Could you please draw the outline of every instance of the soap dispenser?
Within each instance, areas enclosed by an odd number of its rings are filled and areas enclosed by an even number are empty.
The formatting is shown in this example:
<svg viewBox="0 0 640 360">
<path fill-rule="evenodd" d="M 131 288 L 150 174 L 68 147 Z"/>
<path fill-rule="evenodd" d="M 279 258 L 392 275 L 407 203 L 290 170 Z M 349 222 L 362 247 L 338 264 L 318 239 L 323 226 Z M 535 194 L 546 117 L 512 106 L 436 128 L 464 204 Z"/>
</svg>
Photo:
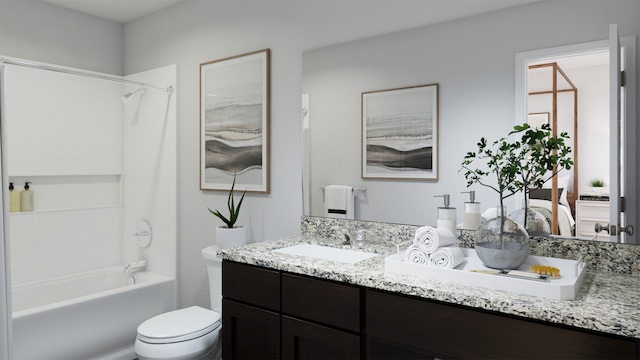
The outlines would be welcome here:
<svg viewBox="0 0 640 360">
<path fill-rule="evenodd" d="M 12 182 L 11 182 L 9 187 L 10 207 L 10 212 L 19 212 L 20 210 L 20 196 L 19 192 L 14 190 L 14 187 Z"/>
<path fill-rule="evenodd" d="M 481 224 L 481 207 L 479 202 L 475 202 L 475 191 L 472 190 L 467 192 L 460 192 L 463 193 L 468 193 L 470 197 L 470 201 L 464 203 L 464 211 L 463 230 L 478 230 Z"/>
<path fill-rule="evenodd" d="M 444 197 L 444 207 L 438 207 L 438 215 L 436 227 L 440 228 L 446 228 L 450 230 L 454 236 L 457 236 L 456 213 L 456 208 L 450 206 L 450 194 L 446 194 L 442 195 L 437 195 L 433 197 Z"/>
<path fill-rule="evenodd" d="M 20 211 L 24 212 L 28 212 L 33 211 L 34 207 L 34 193 L 30 188 L 29 183 L 30 185 L 30 182 L 26 182 L 23 191 L 21 191 L 20 196 Z"/>
</svg>

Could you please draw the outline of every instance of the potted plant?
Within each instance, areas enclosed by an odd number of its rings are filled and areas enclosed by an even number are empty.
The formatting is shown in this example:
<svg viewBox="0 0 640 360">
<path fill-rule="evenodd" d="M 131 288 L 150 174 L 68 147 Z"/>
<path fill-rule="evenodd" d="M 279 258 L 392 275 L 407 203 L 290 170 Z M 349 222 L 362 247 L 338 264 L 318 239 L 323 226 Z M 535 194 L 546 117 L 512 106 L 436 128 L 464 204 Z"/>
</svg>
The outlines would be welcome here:
<svg viewBox="0 0 640 360">
<path fill-rule="evenodd" d="M 516 268 L 524 262 L 529 254 L 528 234 L 524 227 L 506 217 L 504 199 L 514 195 L 520 191 L 527 193 L 530 185 L 539 187 L 543 185 L 545 175 L 551 171 L 549 178 L 557 174 L 559 162 L 564 168 L 573 164 L 568 155 L 570 149 L 564 145 L 564 139 L 569 136 L 564 132 L 559 138 L 549 136 L 550 125 L 545 125 L 540 129 L 533 129 L 527 124 L 515 126 L 509 135 L 522 134 L 520 139 L 512 142 L 504 137 L 490 144 L 483 136 L 477 144 L 478 148 L 477 152 L 468 152 L 462 163 L 462 169 L 467 182 L 467 187 L 477 184 L 490 188 L 498 193 L 500 203 L 498 217 L 483 224 L 476 234 L 476 252 L 486 266 L 495 268 L 506 269 Z M 496 181 L 492 182 L 488 179 L 495 176 Z"/>
<path fill-rule="evenodd" d="M 212 210 L 208 208 L 209 212 L 223 221 L 225 225 L 223 225 L 216 227 L 216 240 L 218 247 L 222 249 L 246 244 L 247 240 L 247 229 L 243 226 L 237 226 L 235 225 L 237 221 L 242 203 L 246 194 L 246 190 L 244 191 L 240 200 L 236 206 L 233 194 L 236 180 L 236 176 L 234 173 L 234 176 L 231 188 L 229 192 L 227 203 L 229 214 L 228 218 L 217 210 Z"/>
<path fill-rule="evenodd" d="M 517 193 L 518 189 L 515 184 L 518 169 L 515 163 L 517 146 L 509 142 L 504 137 L 495 141 L 490 144 L 483 136 L 477 144 L 478 150 L 474 152 L 468 152 L 465 156 L 462 166 L 467 183 L 467 187 L 476 184 L 487 187 L 497 192 L 499 196 L 498 216 L 482 224 L 476 233 L 475 240 L 475 249 L 478 256 L 485 266 L 500 269 L 513 269 L 518 267 L 526 260 L 530 253 L 527 233 L 524 228 L 506 217 L 506 211 L 503 200 Z M 494 177 L 495 182 L 491 181 L 489 177 Z"/>
<path fill-rule="evenodd" d="M 591 192 L 595 194 L 599 195 L 603 193 L 603 189 L 605 185 L 605 184 L 604 180 L 597 178 L 595 178 L 589 181 L 589 185 L 591 186 Z"/>
</svg>

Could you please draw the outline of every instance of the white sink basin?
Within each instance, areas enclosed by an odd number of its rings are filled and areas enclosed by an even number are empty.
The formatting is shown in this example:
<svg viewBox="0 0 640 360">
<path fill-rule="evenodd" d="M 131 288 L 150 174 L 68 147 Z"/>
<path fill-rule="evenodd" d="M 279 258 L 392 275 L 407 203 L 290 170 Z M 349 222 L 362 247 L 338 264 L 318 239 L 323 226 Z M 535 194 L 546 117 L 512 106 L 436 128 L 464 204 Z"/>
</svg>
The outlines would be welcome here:
<svg viewBox="0 0 640 360">
<path fill-rule="evenodd" d="M 287 254 L 302 256 L 353 264 L 370 258 L 378 255 L 378 254 L 360 251 L 349 250 L 309 244 L 301 244 L 274 250 L 271 251 Z"/>
</svg>

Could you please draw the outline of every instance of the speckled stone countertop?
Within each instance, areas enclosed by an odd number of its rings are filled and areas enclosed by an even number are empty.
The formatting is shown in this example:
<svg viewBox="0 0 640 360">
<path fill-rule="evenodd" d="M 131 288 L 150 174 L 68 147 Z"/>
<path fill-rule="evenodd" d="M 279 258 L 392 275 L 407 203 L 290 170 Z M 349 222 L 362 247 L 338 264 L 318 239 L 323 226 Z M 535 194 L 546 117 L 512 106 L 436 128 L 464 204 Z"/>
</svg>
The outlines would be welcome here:
<svg viewBox="0 0 640 360">
<path fill-rule="evenodd" d="M 236 248 L 220 250 L 223 259 L 356 285 L 481 309 L 618 335 L 640 339 L 640 275 L 633 271 L 619 272 L 608 271 L 610 267 L 617 268 L 615 264 L 603 265 L 601 260 L 595 267 L 596 262 L 587 260 L 587 275 L 574 301 L 556 300 L 440 281 L 384 272 L 384 257 L 396 253 L 395 243 L 411 239 L 416 227 L 402 228 L 391 237 L 378 235 L 366 243 L 362 250 L 377 253 L 381 255 L 353 264 L 349 264 L 272 252 L 272 250 L 302 243 L 341 247 L 339 238 L 330 232 L 322 234 L 326 226 L 315 227 L 306 223 L 303 218 L 302 231 L 303 235 L 251 244 Z M 532 252 L 537 255 L 550 256 L 543 250 L 534 251 L 536 241 L 532 241 Z M 458 244 L 465 247 L 465 237 L 463 233 Z M 361 223 L 353 226 L 363 227 Z"/>
</svg>

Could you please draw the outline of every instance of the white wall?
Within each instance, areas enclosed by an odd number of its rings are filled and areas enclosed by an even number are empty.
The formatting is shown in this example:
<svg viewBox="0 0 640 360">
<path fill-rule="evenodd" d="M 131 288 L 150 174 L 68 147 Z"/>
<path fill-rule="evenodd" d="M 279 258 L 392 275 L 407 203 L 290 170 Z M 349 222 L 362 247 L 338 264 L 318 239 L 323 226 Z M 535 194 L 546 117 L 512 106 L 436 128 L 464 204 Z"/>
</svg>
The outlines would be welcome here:
<svg viewBox="0 0 640 360">
<path fill-rule="evenodd" d="M 32 60 L 118 75 L 123 75 L 123 25 L 118 23 L 54 6 L 40 1 L 2 0 L 0 4 L 0 55 Z"/>
</svg>

